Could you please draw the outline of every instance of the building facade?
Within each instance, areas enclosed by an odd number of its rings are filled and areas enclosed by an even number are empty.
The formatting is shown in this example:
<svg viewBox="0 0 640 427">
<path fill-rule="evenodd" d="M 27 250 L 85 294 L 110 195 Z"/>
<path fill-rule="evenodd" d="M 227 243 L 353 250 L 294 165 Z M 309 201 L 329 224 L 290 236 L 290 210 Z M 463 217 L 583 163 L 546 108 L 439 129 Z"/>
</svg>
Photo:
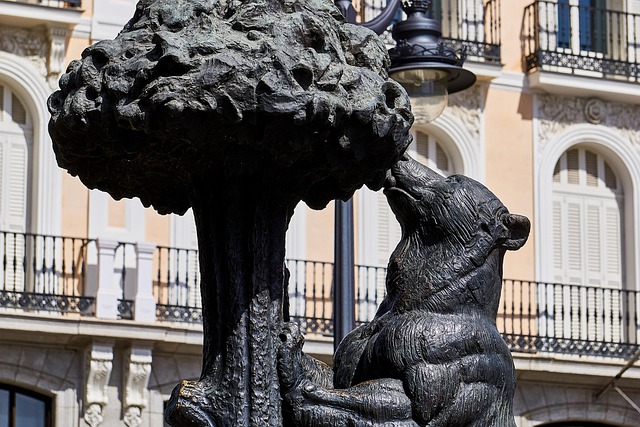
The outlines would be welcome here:
<svg viewBox="0 0 640 427">
<path fill-rule="evenodd" d="M 528 216 L 532 222 L 531 239 L 521 251 L 507 254 L 498 327 L 512 351 L 519 381 L 514 406 L 518 427 L 640 426 L 640 370 L 632 364 L 640 346 L 640 230 L 640 0 L 433 0 L 431 14 L 442 22 L 444 42 L 467 50 L 466 66 L 479 77 L 473 88 L 450 96 L 448 109 L 431 124 L 416 116 L 410 155 L 444 175 L 462 173 L 486 184 L 512 212 Z M 163 407 L 178 380 L 199 378 L 202 336 L 196 238 L 192 216 L 161 216 L 143 207 L 138 199 L 115 201 L 106 194 L 86 187 L 57 167 L 47 131 L 47 101 L 66 65 L 91 43 L 114 37 L 135 11 L 134 0 L 0 0 L 0 325 L 0 427 L 162 426 Z M 332 351 L 332 312 L 333 210 L 331 205 L 319 212 L 299 205 L 287 234 L 290 313 L 306 332 L 306 351 L 329 362 Z M 357 322 L 369 321 L 384 294 L 384 276 L 387 259 L 401 233 L 383 195 L 362 189 L 355 196 Z M 380 7 L 376 0 L 357 5 L 360 19 L 370 19 Z"/>
</svg>

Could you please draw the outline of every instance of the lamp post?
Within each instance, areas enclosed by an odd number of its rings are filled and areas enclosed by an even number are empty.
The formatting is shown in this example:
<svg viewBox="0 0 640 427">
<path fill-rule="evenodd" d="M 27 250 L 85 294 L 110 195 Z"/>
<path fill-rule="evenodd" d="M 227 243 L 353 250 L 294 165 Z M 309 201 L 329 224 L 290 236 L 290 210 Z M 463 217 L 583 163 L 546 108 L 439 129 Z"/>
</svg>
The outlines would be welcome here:
<svg viewBox="0 0 640 427">
<path fill-rule="evenodd" d="M 464 52 L 447 47 L 439 40 L 442 34 L 440 22 L 426 16 L 432 0 L 407 0 L 401 3 L 407 19 L 395 25 L 391 33 L 397 44 L 389 53 L 391 58 L 390 77 L 399 82 L 407 91 L 412 100 L 414 114 L 420 116 L 427 121 L 435 120 L 446 107 L 449 93 L 454 93 L 466 89 L 475 83 L 476 78 L 473 73 L 462 68 L 465 57 Z M 355 326 L 355 280 L 353 203 L 351 199 L 347 201 L 335 200 L 334 264 L 334 351 L 342 340 Z M 394 19 L 401 0 L 388 0 L 387 4 L 380 14 L 372 20 L 361 24 L 379 35 L 385 31 Z M 335 0 L 336 5 L 349 23 L 355 23 L 356 13 L 350 0 Z"/>
</svg>

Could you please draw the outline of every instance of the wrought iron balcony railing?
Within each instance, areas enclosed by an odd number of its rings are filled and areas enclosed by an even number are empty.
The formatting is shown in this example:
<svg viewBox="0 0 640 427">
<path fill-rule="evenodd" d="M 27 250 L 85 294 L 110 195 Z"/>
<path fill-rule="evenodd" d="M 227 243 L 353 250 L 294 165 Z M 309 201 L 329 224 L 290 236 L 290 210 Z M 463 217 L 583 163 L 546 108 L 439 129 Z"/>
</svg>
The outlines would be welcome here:
<svg viewBox="0 0 640 427">
<path fill-rule="evenodd" d="M 19 3 L 39 5 L 48 7 L 61 8 L 77 8 L 81 7 L 81 0 L 3 0 L 6 1 L 10 1 L 15 3 Z"/>
<path fill-rule="evenodd" d="M 526 7 L 523 25 L 524 52 L 527 71 L 540 70 L 600 77 L 613 78 L 636 82 L 640 76 L 640 15 L 619 11 L 586 6 L 570 5 L 567 0 L 545 1 L 540 0 Z"/>
<path fill-rule="evenodd" d="M 557 353 L 629 358 L 638 349 L 640 329 L 639 315 L 640 311 L 640 296 L 638 291 L 603 287 L 571 285 L 513 280 L 505 280 L 498 322 L 498 327 L 512 351 Z"/>
<path fill-rule="evenodd" d="M 91 246 L 95 251 L 94 240 L 87 239 L 8 232 L 0 232 L 0 308 L 20 309 L 26 311 L 47 311 L 65 313 L 93 314 L 94 298 L 87 296 L 87 255 Z"/>
<path fill-rule="evenodd" d="M 430 17 L 439 21 L 442 26 L 442 38 L 445 43 L 456 49 L 464 49 L 469 61 L 500 64 L 500 0 L 468 0 L 463 2 L 456 0 L 432 0 L 430 10 Z M 386 0 L 363 0 L 354 2 L 357 9 L 360 21 L 367 21 L 379 14 L 386 4 Z M 388 44 L 394 44 L 389 31 L 382 35 L 386 40 Z M 397 22 L 401 20 L 401 13 L 399 9 Z"/>
<path fill-rule="evenodd" d="M 512 351 L 604 356 L 611 357 L 629 357 L 640 345 L 640 296 L 638 292 L 611 288 L 512 280 L 503 281 L 503 291 L 497 323 L 498 328 Z M 291 259 L 286 261 L 289 272 L 289 310 L 291 319 L 299 323 L 306 334 L 333 337 L 333 263 Z M 158 283 L 162 283 L 158 301 L 158 319 L 177 321 L 199 322 L 201 318 L 197 271 L 197 257 L 194 251 L 161 248 L 163 260 L 159 269 Z M 370 322 L 384 296 L 386 268 L 357 265 L 356 270 L 356 323 Z"/>
<path fill-rule="evenodd" d="M 118 305 L 118 311 L 109 318 L 135 319 L 137 293 L 144 289 L 141 281 L 148 280 L 149 292 L 155 299 L 155 316 L 147 320 L 200 324 L 202 317 L 197 250 L 165 247 L 148 248 L 148 261 L 144 261 L 144 250 L 131 243 L 112 243 L 87 239 L 5 232 L 0 232 L 0 310 L 35 312 L 56 312 L 66 314 L 99 315 L 101 286 L 108 286 L 107 295 L 117 294 L 112 301 Z M 497 322 L 498 329 L 513 352 L 589 355 L 626 358 L 635 352 L 640 344 L 640 293 L 634 290 L 513 280 L 504 280 Z M 287 263 L 289 273 L 288 302 L 290 318 L 298 323 L 307 335 L 330 339 L 333 335 L 333 263 L 290 259 Z M 386 268 L 356 265 L 356 322 L 363 323 L 371 320 L 384 296 Z M 98 258 L 111 260 L 107 271 L 101 273 Z M 140 274 L 143 262 L 154 277 L 143 278 Z"/>
<path fill-rule="evenodd" d="M 200 290 L 198 251 L 193 249 L 174 248 L 158 246 L 154 255 L 154 262 L 157 273 L 154 279 L 154 292 L 156 299 L 156 316 L 158 320 L 198 323 L 202 321 L 202 312 Z"/>
</svg>

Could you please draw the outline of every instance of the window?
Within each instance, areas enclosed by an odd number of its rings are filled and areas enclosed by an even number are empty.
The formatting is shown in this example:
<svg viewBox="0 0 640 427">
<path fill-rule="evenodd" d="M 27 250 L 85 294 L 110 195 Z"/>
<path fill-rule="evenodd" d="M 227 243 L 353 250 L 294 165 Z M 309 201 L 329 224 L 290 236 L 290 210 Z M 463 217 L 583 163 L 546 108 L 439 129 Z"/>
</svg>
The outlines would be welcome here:
<svg viewBox="0 0 640 427">
<path fill-rule="evenodd" d="M 51 399 L 26 390 L 11 386 L 0 384 L 0 427 L 20 427 L 24 426 L 35 427 L 51 427 Z"/>
<path fill-rule="evenodd" d="M 609 163 L 602 155 L 587 148 L 574 147 L 562 154 L 555 166 L 552 178 L 551 217 L 551 230 L 552 246 L 550 264 L 553 280 L 557 285 L 544 289 L 540 297 L 543 304 L 540 329 L 552 336 L 570 339 L 609 342 L 622 342 L 631 333 L 635 334 L 625 322 L 625 312 L 634 305 L 627 299 L 624 289 L 624 200 L 621 180 Z"/>
<path fill-rule="evenodd" d="M 424 164 L 433 170 L 444 176 L 448 176 L 453 174 L 453 167 L 452 160 L 443 147 L 441 143 L 436 140 L 436 138 L 429 134 L 419 131 L 414 134 L 415 142 L 414 152 L 409 154 L 413 155 L 416 160 Z"/>
<path fill-rule="evenodd" d="M 556 282 L 572 284 L 603 286 L 621 288 L 623 280 L 623 200 L 619 179 L 607 161 L 597 153 L 583 148 L 573 148 L 564 153 L 556 164 L 553 179 L 553 232 L 554 274 Z"/>
<path fill-rule="evenodd" d="M 585 51 L 605 53 L 607 46 L 607 35 L 606 0 L 558 0 L 558 13 L 557 11 L 558 22 L 557 37 L 558 47 L 563 48 L 572 49 L 572 38 L 579 42 L 579 49 Z M 572 14 L 577 14 L 578 22 L 578 28 L 573 28 L 571 24 L 572 20 Z"/>
<path fill-rule="evenodd" d="M 32 131 L 30 127 L 30 118 L 25 106 L 11 89 L 0 82 L 0 255 L 5 261 L 0 267 L 0 274 L 4 279 L 4 290 L 20 291 L 24 290 L 24 272 L 22 267 L 25 250 L 25 237 L 23 233 L 27 231 L 28 169 L 32 136 Z"/>
<path fill-rule="evenodd" d="M 0 84 L 0 231 L 24 232 L 26 227 L 27 183 L 28 156 L 29 147 L 32 136 L 30 130 L 24 127 L 29 121 L 28 115 L 23 105 L 14 93 L 7 87 Z"/>
</svg>

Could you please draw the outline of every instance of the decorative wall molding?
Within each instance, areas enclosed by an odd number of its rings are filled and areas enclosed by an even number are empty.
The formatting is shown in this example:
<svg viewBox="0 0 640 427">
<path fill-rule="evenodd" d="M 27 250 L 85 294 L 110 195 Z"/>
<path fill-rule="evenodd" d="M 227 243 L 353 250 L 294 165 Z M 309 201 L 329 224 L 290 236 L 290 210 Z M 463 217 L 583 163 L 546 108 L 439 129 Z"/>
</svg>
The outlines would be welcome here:
<svg viewBox="0 0 640 427">
<path fill-rule="evenodd" d="M 482 121 L 481 112 L 482 114 L 482 89 L 479 85 L 475 85 L 468 89 L 449 96 L 449 104 L 445 110 L 444 114 L 451 116 L 459 120 L 471 134 L 476 141 L 479 141 L 481 137 Z"/>
<path fill-rule="evenodd" d="M 564 132 L 570 127 L 579 124 L 589 124 L 606 126 L 618 133 L 620 137 L 640 147 L 640 128 L 637 119 L 640 115 L 640 106 L 632 104 L 605 101 L 595 98 L 582 98 L 553 95 L 538 95 L 537 110 L 539 149 L 544 149 L 546 144 Z"/>
<path fill-rule="evenodd" d="M 0 50 L 30 60 L 42 75 L 47 76 L 47 58 L 48 46 L 47 33 L 43 30 L 34 30 L 5 26 L 0 26 Z"/>
<path fill-rule="evenodd" d="M 49 84 L 54 89 L 57 85 L 58 79 L 65 69 L 66 63 L 66 51 L 67 39 L 69 32 L 66 28 L 57 28 L 53 27 L 48 29 L 48 43 L 47 74 L 46 74 Z"/>
<path fill-rule="evenodd" d="M 0 29 L 0 50 L 29 60 L 35 67 L 42 76 L 47 78 L 49 84 L 52 88 L 56 87 L 58 79 L 65 68 L 65 58 L 67 39 L 69 32 L 66 28 L 60 27 L 51 27 L 45 30 L 39 29 L 39 30 L 2 26 Z"/>
<path fill-rule="evenodd" d="M 425 123 L 420 118 L 416 118 L 415 126 L 433 134 L 448 146 L 450 154 L 456 157 L 458 152 L 462 165 L 462 173 L 483 183 L 485 176 L 485 149 L 486 145 L 482 113 L 484 102 L 484 88 L 477 85 L 464 91 L 449 96 L 449 104 L 441 116 L 431 123 Z"/>
<path fill-rule="evenodd" d="M 107 387 L 110 379 L 113 366 L 113 344 L 99 344 L 93 343 L 88 352 L 88 367 L 85 398 L 85 410 L 83 418 L 90 427 L 97 427 L 103 422 L 103 409 L 108 403 Z"/>
<path fill-rule="evenodd" d="M 149 404 L 149 396 L 148 385 L 151 374 L 152 354 L 151 349 L 145 348 L 131 348 L 126 351 L 124 363 L 125 366 L 123 382 L 125 385 L 123 405 L 124 419 L 124 423 L 129 427 L 138 427 L 142 425 L 142 412 Z"/>
</svg>

